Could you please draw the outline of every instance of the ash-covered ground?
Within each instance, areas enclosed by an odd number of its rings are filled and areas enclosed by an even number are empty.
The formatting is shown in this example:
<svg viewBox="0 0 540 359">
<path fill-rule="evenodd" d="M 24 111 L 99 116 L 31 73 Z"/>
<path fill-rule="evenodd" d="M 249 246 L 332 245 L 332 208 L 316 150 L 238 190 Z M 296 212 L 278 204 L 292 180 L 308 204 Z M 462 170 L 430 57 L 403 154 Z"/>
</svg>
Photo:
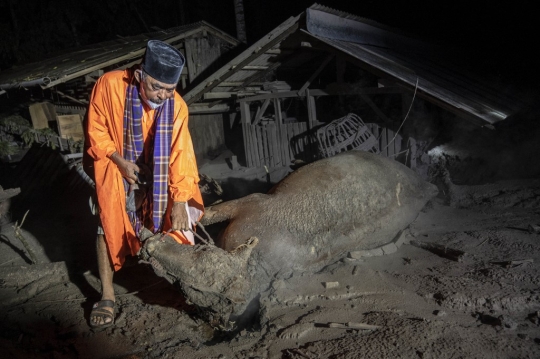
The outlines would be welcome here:
<svg viewBox="0 0 540 359">
<path fill-rule="evenodd" d="M 34 203 L 22 227 L 40 263 L 32 265 L 21 243 L 8 239 L 13 224 L 2 227 L 3 236 L 0 242 L 0 342 L 2 357 L 15 358 L 437 358 L 540 358 L 540 234 L 536 230 L 540 222 L 540 194 L 538 126 L 533 115 L 524 120 L 502 123 L 492 128 L 480 127 L 459 136 L 457 127 L 448 142 L 431 148 L 428 174 L 439 187 L 440 194 L 422 210 L 418 217 L 402 234 L 405 243 L 395 253 L 358 259 L 341 258 L 321 272 L 294 276 L 285 280 L 276 280 L 261 294 L 258 320 L 252 325 L 233 332 L 218 332 L 199 319 L 196 308 L 185 302 L 179 291 L 134 258 L 116 275 L 117 309 L 115 325 L 102 331 L 92 331 L 87 324 L 90 307 L 99 297 L 99 282 L 95 265 L 93 221 L 81 207 L 86 193 L 51 200 L 45 196 L 14 205 L 14 219 L 20 224 L 27 205 Z M 262 173 L 240 168 L 236 177 L 223 180 L 223 188 L 243 195 L 271 186 L 272 176 L 281 177 L 284 173 Z M 460 262 L 412 245 L 409 241 L 434 243 L 465 252 Z M 217 178 L 223 166 L 210 163 L 201 166 L 201 172 Z"/>
</svg>

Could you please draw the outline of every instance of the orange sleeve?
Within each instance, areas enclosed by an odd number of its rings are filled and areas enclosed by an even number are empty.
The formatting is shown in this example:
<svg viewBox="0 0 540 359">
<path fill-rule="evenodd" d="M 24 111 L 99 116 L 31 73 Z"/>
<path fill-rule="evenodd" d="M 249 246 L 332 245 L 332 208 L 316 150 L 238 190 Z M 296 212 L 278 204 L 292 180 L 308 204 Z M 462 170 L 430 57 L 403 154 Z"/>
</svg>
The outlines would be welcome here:
<svg viewBox="0 0 540 359">
<path fill-rule="evenodd" d="M 88 152 L 91 157 L 96 161 L 112 155 L 117 149 L 115 144 L 110 134 L 110 130 L 107 123 L 112 120 L 106 114 L 113 113 L 110 101 L 111 96 L 109 94 L 110 90 L 107 82 L 100 78 L 96 83 L 92 92 L 88 114 L 88 138 L 90 142 Z"/>
<path fill-rule="evenodd" d="M 186 202 L 193 197 L 198 190 L 198 185 L 199 179 L 197 166 L 191 138 L 188 128 L 188 106 L 180 96 L 176 93 L 175 102 L 175 110 L 178 105 L 179 111 L 175 111 L 176 115 L 174 121 L 170 161 L 170 167 L 169 186 L 172 199 L 176 202 Z"/>
</svg>

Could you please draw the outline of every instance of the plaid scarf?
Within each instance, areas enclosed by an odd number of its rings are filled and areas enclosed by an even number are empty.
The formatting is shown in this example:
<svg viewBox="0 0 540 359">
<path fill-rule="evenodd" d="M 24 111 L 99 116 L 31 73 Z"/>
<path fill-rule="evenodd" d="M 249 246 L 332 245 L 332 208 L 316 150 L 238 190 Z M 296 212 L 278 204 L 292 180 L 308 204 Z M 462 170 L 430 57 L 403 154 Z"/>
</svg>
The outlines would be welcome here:
<svg viewBox="0 0 540 359">
<path fill-rule="evenodd" d="M 143 107 L 139 95 L 138 87 L 134 84 L 130 84 L 127 89 L 124 116 L 124 146 L 123 153 L 125 159 L 138 165 L 144 164 L 153 169 L 153 176 L 152 191 L 149 191 L 140 209 L 135 212 L 127 211 L 137 237 L 144 225 L 148 228 L 152 223 L 147 224 L 152 213 L 153 233 L 161 231 L 163 223 L 163 217 L 167 206 L 168 194 L 168 175 L 174 114 L 174 99 L 168 99 L 156 111 L 154 125 L 155 130 L 154 137 L 154 145 L 151 153 L 143 154 L 144 144 L 142 130 L 142 119 Z M 124 179 L 124 188 L 127 196 L 131 185 Z"/>
</svg>

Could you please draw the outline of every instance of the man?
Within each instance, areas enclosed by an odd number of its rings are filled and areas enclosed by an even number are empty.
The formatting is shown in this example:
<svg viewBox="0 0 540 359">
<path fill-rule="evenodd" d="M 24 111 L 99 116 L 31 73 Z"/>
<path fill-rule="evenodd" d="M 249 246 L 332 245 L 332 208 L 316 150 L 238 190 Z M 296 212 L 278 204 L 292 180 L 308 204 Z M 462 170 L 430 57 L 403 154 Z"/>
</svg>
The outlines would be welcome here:
<svg viewBox="0 0 540 359">
<path fill-rule="evenodd" d="M 101 225 L 98 229 L 97 246 L 98 268 L 102 286 L 102 299 L 94 305 L 90 317 L 90 326 L 96 328 L 108 327 L 114 323 L 115 299 L 112 281 L 114 271 L 121 269 L 127 255 L 136 255 L 141 245 L 139 237 L 145 229 L 154 233 L 168 232 L 181 244 L 194 244 L 193 234 L 189 231 L 202 215 L 204 208 L 198 185 L 199 178 L 191 139 L 188 129 L 188 109 L 186 104 L 175 90 L 185 61 L 177 49 L 161 41 L 149 40 L 142 65 L 122 71 L 112 71 L 105 74 L 97 81 L 92 93 L 87 116 L 87 153 L 85 166 L 94 176 Z"/>
</svg>

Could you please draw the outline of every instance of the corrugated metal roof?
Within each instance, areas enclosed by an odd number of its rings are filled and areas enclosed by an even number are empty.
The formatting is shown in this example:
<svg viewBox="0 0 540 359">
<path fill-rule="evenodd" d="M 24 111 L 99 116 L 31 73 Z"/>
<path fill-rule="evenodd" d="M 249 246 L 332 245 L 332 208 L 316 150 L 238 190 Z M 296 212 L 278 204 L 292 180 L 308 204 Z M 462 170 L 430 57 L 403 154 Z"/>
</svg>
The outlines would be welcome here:
<svg viewBox="0 0 540 359">
<path fill-rule="evenodd" d="M 226 41 L 235 46 L 239 44 L 238 40 L 202 20 L 196 23 L 129 37 L 121 38 L 83 47 L 37 62 L 10 69 L 0 72 L 0 90 L 16 87 L 22 87 L 39 85 L 44 88 L 48 88 L 60 83 L 65 82 L 77 77 L 83 76 L 99 69 L 139 58 L 144 53 L 148 39 L 156 39 L 172 43 L 200 32 L 206 31 Z"/>
<path fill-rule="evenodd" d="M 269 54 L 267 49 L 291 48 L 290 44 L 282 46 L 294 36 L 297 42 L 305 41 L 320 42 L 348 56 L 350 61 L 358 62 L 380 76 L 394 80 L 397 84 L 412 90 L 417 85 L 418 94 L 431 101 L 463 115 L 492 123 L 502 120 L 521 107 L 519 96 L 504 93 L 493 83 L 475 73 L 467 73 L 466 69 L 458 63 L 450 61 L 451 57 L 444 48 L 423 42 L 370 20 L 315 4 L 298 16 L 289 19 L 187 93 L 183 97 L 189 102 L 214 101 L 218 92 L 234 90 L 243 96 L 245 91 L 240 87 L 223 87 L 219 83 L 242 83 L 249 79 L 255 72 L 249 68 L 259 68 L 259 73 L 277 62 L 280 66 L 285 62 L 286 54 Z M 291 51 L 298 51 L 299 45 Z M 286 81 L 285 77 L 276 80 Z"/>
</svg>

